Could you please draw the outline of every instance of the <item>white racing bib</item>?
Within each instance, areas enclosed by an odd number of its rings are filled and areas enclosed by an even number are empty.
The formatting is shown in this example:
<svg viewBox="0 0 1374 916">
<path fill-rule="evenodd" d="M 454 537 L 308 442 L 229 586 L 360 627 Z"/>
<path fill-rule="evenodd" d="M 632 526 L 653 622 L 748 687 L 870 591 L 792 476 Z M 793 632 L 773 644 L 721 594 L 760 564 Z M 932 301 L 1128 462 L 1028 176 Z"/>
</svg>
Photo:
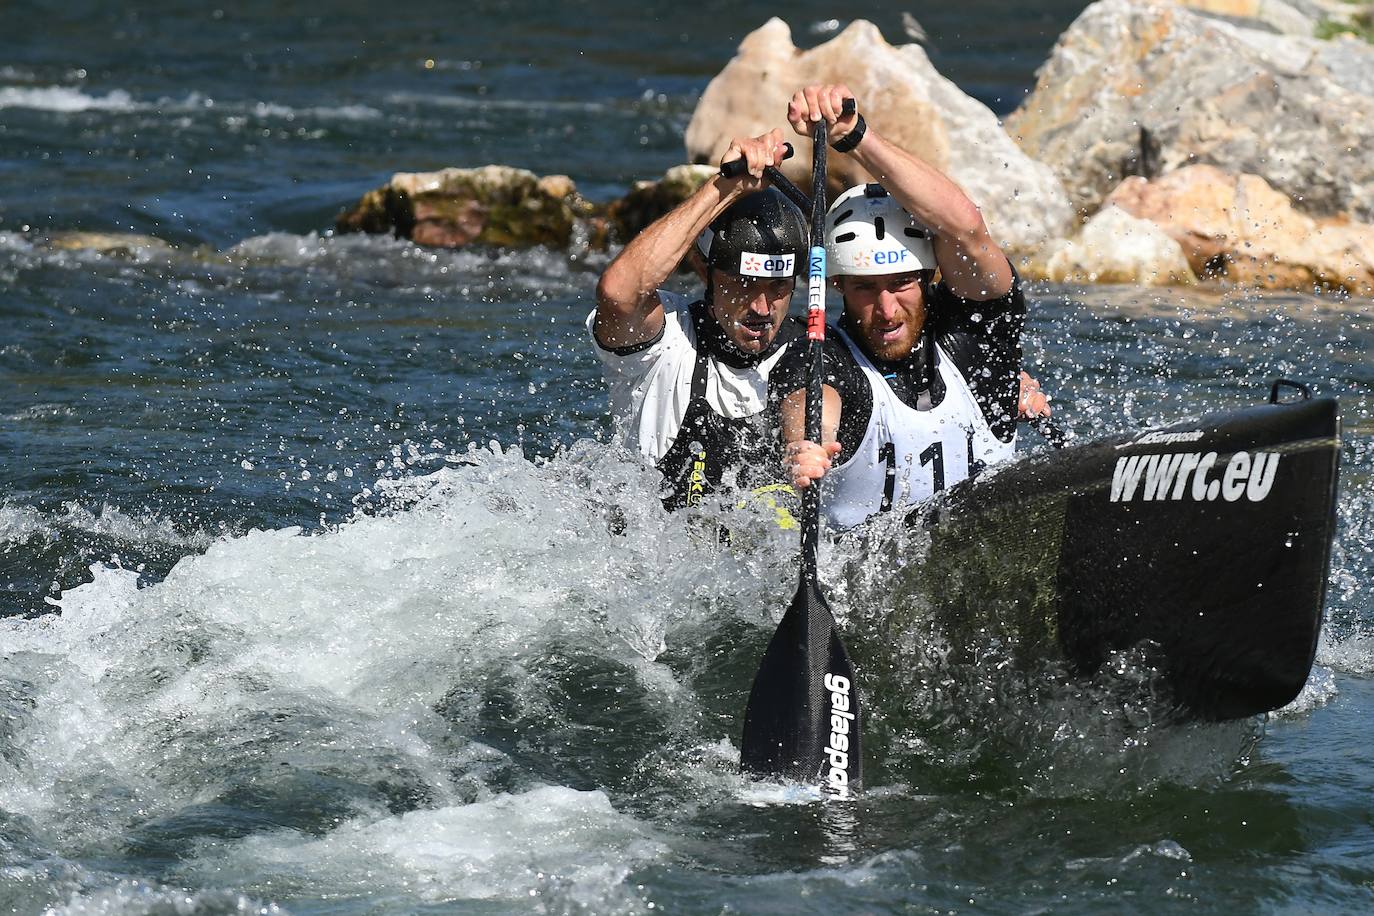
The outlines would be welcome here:
<svg viewBox="0 0 1374 916">
<path fill-rule="evenodd" d="M 882 510 L 918 503 L 969 476 L 973 467 L 1009 459 L 1015 451 L 1015 438 L 1004 443 L 993 434 L 965 379 L 945 352 L 932 340 L 938 355 L 938 369 L 945 386 L 945 396 L 938 406 L 920 412 L 900 400 L 873 364 L 844 332 L 834 329 L 854 357 L 873 393 L 873 408 L 865 434 L 849 458 L 826 474 L 821 508 L 830 524 L 841 528 L 854 527 Z"/>
</svg>

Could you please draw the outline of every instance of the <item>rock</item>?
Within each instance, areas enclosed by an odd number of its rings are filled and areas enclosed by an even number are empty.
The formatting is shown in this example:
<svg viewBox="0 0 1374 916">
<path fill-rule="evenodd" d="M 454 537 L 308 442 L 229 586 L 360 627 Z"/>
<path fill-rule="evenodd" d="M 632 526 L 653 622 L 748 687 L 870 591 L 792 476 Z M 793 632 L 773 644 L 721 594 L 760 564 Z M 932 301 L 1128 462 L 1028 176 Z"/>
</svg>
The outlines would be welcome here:
<svg viewBox="0 0 1374 916">
<path fill-rule="evenodd" d="M 1297 5 L 1280 0 L 1178 0 L 1180 5 L 1200 12 L 1238 21 L 1253 28 L 1265 28 L 1281 34 L 1312 37 L 1321 16 L 1304 8 L 1314 0 L 1298 0 Z"/>
<path fill-rule="evenodd" d="M 165 255 L 175 252 L 175 247 L 163 240 L 152 236 L 130 233 L 111 233 L 68 231 L 49 235 L 45 241 L 51 249 L 72 251 L 87 250 L 115 257 L 135 258 L 141 255 Z"/>
<path fill-rule="evenodd" d="M 1193 284 L 1196 278 L 1178 242 L 1153 222 L 1135 217 L 1116 206 L 1106 206 L 1087 222 L 1075 239 L 1052 243 L 1041 255 L 1023 264 L 1022 274 L 1030 279 L 1044 279 L 1059 282 L 1127 284 L 1150 286 Z"/>
<path fill-rule="evenodd" d="M 1374 226 L 1344 218 L 1315 219 L 1294 209 L 1293 202 L 1256 175 L 1226 173 L 1212 166 L 1190 166 L 1153 180 L 1136 177 L 1125 179 L 1106 201 L 1139 218 L 1152 221 L 1179 243 L 1193 270 L 1203 277 L 1222 277 L 1235 283 L 1263 288 L 1337 288 L 1361 296 L 1374 295 Z"/>
<path fill-rule="evenodd" d="M 708 85 L 686 131 L 688 158 L 696 163 L 717 164 L 732 138 L 757 135 L 776 126 L 784 127 L 798 154 L 783 165 L 783 172 L 804 188 L 809 188 L 810 141 L 794 135 L 785 122 L 786 105 L 795 89 L 815 82 L 842 82 L 855 92 L 866 120 L 895 144 L 922 157 L 961 185 L 982 210 L 991 232 L 1003 244 L 1014 249 L 1031 249 L 1066 230 L 1071 215 L 1064 191 L 1048 168 L 1031 160 L 1009 140 L 992 112 L 938 73 L 919 44 L 889 45 L 874 24 L 858 19 L 829 42 L 802 52 L 792 42 L 790 29 L 775 17 L 744 38 L 735 57 Z M 844 155 L 832 154 L 829 161 L 832 189 L 872 180 Z"/>
<path fill-rule="evenodd" d="M 1348 212 L 1362 221 L 1374 221 L 1374 126 L 1374 48 L 1359 42 L 1287 37 L 1211 18 L 1171 3 L 1148 0 L 1100 0 L 1087 8 L 1062 36 L 1038 76 L 1035 91 L 1008 120 L 1007 129 L 1027 153 L 1054 168 L 1081 213 L 1094 213 L 1105 196 L 1127 175 L 1153 177 L 1192 164 L 1211 164 L 1231 172 L 1256 174 L 1293 200 L 1304 212 L 1319 218 Z"/>
<path fill-rule="evenodd" d="M 437 247 L 460 247 L 472 243 L 518 247 L 537 245 L 567 247 L 579 220 L 592 216 L 594 208 L 578 195 L 573 181 L 565 175 L 537 177 L 531 172 L 506 166 L 491 165 L 472 169 L 451 168 L 429 173 L 396 173 L 387 186 L 366 193 L 355 207 L 339 216 L 336 225 L 339 232 L 394 232 L 419 244 Z"/>
<path fill-rule="evenodd" d="M 607 209 L 607 218 L 612 236 L 619 241 L 628 241 L 654 221 L 685 200 L 716 173 L 717 169 L 704 165 L 681 165 L 669 169 L 660 181 L 638 181 L 626 196 L 612 203 Z"/>
<path fill-rule="evenodd" d="M 563 248 L 576 245 L 599 251 L 612 242 L 624 242 L 687 198 L 716 172 L 711 167 L 690 165 L 673 166 L 659 181 L 637 181 L 627 195 L 603 206 L 582 199 L 573 180 L 564 174 L 539 177 L 528 171 L 496 165 L 472 169 L 452 168 L 430 173 L 397 173 L 386 186 L 366 192 L 356 205 L 338 216 L 337 232 L 392 233 L 425 246 L 455 248 L 471 244 L 517 247 L 540 245 Z"/>
</svg>

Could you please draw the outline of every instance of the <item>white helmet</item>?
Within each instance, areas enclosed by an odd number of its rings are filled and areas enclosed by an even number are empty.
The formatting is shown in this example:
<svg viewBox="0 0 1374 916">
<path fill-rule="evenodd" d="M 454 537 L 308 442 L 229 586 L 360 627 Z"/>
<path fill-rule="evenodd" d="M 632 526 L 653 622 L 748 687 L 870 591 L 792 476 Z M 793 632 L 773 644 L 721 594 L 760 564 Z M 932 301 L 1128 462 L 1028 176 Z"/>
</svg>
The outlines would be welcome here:
<svg viewBox="0 0 1374 916">
<path fill-rule="evenodd" d="M 930 230 L 917 221 L 877 183 L 854 186 L 841 194 L 827 212 L 825 243 L 829 274 L 834 275 L 879 275 L 936 269 L 936 264 Z"/>
</svg>

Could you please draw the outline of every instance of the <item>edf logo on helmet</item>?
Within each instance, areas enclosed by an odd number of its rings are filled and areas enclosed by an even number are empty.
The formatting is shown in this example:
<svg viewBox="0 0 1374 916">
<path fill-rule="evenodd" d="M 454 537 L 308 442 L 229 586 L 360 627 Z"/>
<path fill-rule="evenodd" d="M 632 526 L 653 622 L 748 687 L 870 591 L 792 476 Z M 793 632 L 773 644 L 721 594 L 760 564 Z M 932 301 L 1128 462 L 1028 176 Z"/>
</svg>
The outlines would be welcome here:
<svg viewBox="0 0 1374 916">
<path fill-rule="evenodd" d="M 795 271 L 795 255 L 768 255 L 748 251 L 740 253 L 740 276 L 775 278 L 794 276 Z"/>
</svg>

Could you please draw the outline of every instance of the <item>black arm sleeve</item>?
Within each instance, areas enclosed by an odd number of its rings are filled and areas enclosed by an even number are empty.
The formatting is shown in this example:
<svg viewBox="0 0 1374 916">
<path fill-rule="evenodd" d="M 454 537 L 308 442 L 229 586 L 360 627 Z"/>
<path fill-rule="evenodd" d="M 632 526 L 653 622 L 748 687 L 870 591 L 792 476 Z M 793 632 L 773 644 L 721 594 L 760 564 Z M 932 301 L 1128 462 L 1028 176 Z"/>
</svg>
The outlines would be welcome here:
<svg viewBox="0 0 1374 916">
<path fill-rule="evenodd" d="M 930 314 L 931 328 L 941 346 L 951 358 L 968 384 L 993 433 L 1004 441 L 1009 441 L 1016 430 L 1019 393 L 1018 375 L 1022 361 L 1021 338 L 1027 306 L 1019 277 L 1012 267 L 1013 281 L 1010 291 L 1000 298 L 981 301 L 960 298 L 941 282 L 933 289 Z"/>
<path fill-rule="evenodd" d="M 822 368 L 824 383 L 836 389 L 841 399 L 841 419 L 837 437 L 842 447 L 836 463 L 845 462 L 859 444 L 866 430 L 873 407 L 873 397 L 867 381 L 846 345 L 839 338 L 831 327 L 822 348 Z M 771 371 L 769 381 L 769 405 L 771 422 L 780 429 L 780 409 L 782 400 L 792 393 L 806 388 L 808 341 L 803 338 L 792 344 Z"/>
</svg>

